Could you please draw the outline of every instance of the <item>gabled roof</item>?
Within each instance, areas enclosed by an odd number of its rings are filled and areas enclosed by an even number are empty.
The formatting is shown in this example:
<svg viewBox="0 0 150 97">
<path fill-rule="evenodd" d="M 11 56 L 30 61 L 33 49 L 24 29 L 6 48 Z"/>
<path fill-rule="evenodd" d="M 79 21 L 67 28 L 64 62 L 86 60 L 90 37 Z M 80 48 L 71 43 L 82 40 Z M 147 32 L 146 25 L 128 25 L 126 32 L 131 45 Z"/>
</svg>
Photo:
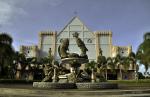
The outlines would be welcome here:
<svg viewBox="0 0 150 97">
<path fill-rule="evenodd" d="M 78 20 L 83 24 L 81 25 L 84 25 L 90 32 L 92 31 L 88 29 L 86 25 L 82 22 L 78 16 L 74 16 L 67 24 L 57 35 L 59 36 L 61 34 L 66 27 L 67 29 L 67 26 L 77 19 Z M 93 34 L 94 34 L 94 33 L 93 32 Z"/>
</svg>

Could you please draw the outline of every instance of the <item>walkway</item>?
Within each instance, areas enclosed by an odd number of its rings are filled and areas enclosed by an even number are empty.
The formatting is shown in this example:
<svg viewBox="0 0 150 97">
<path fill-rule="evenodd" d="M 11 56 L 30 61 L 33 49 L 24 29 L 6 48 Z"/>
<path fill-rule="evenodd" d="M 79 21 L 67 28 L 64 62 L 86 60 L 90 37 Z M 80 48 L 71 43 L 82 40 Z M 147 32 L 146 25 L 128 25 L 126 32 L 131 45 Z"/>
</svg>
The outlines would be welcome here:
<svg viewBox="0 0 150 97">
<path fill-rule="evenodd" d="M 0 91 L 0 97 L 150 97 L 150 89 L 142 89 L 126 90 L 115 89 L 111 90 L 79 90 L 75 89 L 63 90 L 46 90 L 42 89 L 28 88 L 22 89 L 24 88 L 2 88 L 1 86 Z"/>
</svg>

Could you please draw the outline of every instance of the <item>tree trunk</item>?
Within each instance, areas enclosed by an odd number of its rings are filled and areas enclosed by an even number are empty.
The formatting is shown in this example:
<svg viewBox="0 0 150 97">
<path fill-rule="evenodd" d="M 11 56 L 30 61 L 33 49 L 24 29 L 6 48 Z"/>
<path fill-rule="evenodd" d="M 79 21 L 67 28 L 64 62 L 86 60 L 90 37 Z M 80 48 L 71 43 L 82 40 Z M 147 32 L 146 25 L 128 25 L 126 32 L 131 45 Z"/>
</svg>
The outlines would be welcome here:
<svg viewBox="0 0 150 97">
<path fill-rule="evenodd" d="M 107 68 L 105 71 L 105 77 L 107 81 Z"/>
<path fill-rule="evenodd" d="M 120 80 L 122 80 L 122 71 L 120 67 Z"/>
<path fill-rule="evenodd" d="M 16 78 L 18 81 L 21 77 L 21 71 L 19 70 L 17 70 L 16 74 Z"/>
<path fill-rule="evenodd" d="M 34 78 L 34 73 L 31 71 L 30 71 L 28 76 L 28 80 L 33 80 L 34 79 L 33 76 Z"/>
<path fill-rule="evenodd" d="M 2 56 L 1 58 L 1 70 L 0 75 L 3 76 L 4 76 L 4 72 L 5 74 L 4 69 L 4 60 Z"/>
</svg>

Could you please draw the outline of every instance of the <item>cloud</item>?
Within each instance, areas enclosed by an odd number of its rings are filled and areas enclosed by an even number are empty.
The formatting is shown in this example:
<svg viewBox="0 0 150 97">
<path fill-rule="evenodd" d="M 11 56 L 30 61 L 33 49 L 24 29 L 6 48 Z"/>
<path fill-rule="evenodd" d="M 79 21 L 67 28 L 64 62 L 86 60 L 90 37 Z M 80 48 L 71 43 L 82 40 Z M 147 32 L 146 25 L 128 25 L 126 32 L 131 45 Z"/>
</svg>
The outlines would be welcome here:
<svg viewBox="0 0 150 97">
<path fill-rule="evenodd" d="M 0 28 L 2 26 L 11 24 L 11 18 L 12 20 L 15 15 L 19 15 L 26 14 L 26 13 L 23 9 L 16 6 L 16 5 L 18 2 L 18 0 L 0 0 Z"/>
<path fill-rule="evenodd" d="M 60 5 L 63 1 L 64 0 L 49 0 L 49 5 L 52 6 L 56 6 Z"/>
<path fill-rule="evenodd" d="M 35 3 L 34 4 L 40 3 L 38 4 L 45 5 L 50 5 L 48 6 L 54 7 L 58 6 L 64 2 L 64 0 L 31 0 Z M 30 2 L 30 0 L 25 0 L 28 2 Z"/>
<path fill-rule="evenodd" d="M 27 16 L 27 13 L 24 9 L 24 7 L 27 6 L 29 6 L 25 4 L 27 4 L 31 2 L 33 4 L 29 5 L 30 6 L 33 5 L 33 6 L 37 4 L 39 4 L 43 5 L 48 4 L 50 6 L 54 7 L 58 6 L 63 3 L 64 0 L 0 0 L 0 27 L 3 27 L 1 26 L 12 24 L 12 20 L 15 19 L 13 18 L 19 15 L 25 16 L 26 14 Z M 26 5 L 24 6 L 22 6 L 22 5 Z"/>
<path fill-rule="evenodd" d="M 4 25 L 7 24 L 11 16 L 10 15 L 12 14 L 12 10 L 10 5 L 4 2 L 0 1 L 0 25 Z"/>
</svg>

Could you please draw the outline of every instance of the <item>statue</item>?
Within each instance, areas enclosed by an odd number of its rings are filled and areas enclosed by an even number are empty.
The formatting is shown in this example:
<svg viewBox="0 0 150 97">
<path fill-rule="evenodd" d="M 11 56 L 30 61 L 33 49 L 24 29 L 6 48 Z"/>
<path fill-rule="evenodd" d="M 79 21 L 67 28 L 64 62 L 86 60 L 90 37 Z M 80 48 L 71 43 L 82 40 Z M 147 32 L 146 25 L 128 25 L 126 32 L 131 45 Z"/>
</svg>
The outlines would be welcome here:
<svg viewBox="0 0 150 97">
<path fill-rule="evenodd" d="M 76 31 L 73 35 L 74 38 L 75 36 L 76 42 L 78 46 L 81 50 L 81 52 L 80 56 L 76 53 L 68 53 L 69 49 L 69 39 L 68 38 L 62 39 L 61 43 L 58 48 L 58 52 L 61 58 L 61 59 L 66 58 L 83 58 L 88 59 L 88 55 L 87 57 L 86 53 L 88 50 L 85 45 L 83 41 L 78 37 L 78 33 Z"/>
<path fill-rule="evenodd" d="M 81 56 L 81 58 L 85 58 L 88 59 L 87 55 L 86 54 L 86 53 L 88 50 L 85 45 L 83 41 L 78 37 L 79 35 L 76 31 L 73 35 L 74 38 L 75 36 L 76 42 L 78 46 L 81 50 L 80 58 Z"/>
<path fill-rule="evenodd" d="M 58 77 L 59 73 L 58 68 L 59 70 L 59 63 L 57 61 L 53 61 L 53 77 L 52 78 L 53 82 L 58 82 L 59 78 Z"/>
<path fill-rule="evenodd" d="M 103 52 L 101 48 L 99 48 L 99 56 L 102 56 L 102 52 Z"/>
<path fill-rule="evenodd" d="M 43 70 L 44 70 L 45 77 L 42 81 L 42 82 L 46 82 L 50 81 L 53 75 L 53 68 L 49 65 L 51 64 L 46 64 L 43 66 L 45 66 Z"/>
<path fill-rule="evenodd" d="M 68 77 L 69 82 L 72 83 L 73 83 L 77 82 L 77 78 L 75 70 L 72 71 L 72 72 Z"/>
<path fill-rule="evenodd" d="M 58 74 L 59 76 L 58 72 L 59 74 L 58 68 L 59 70 L 59 63 L 58 62 L 53 60 L 52 65 L 52 67 L 50 64 L 46 64 L 43 66 L 45 66 L 43 70 L 44 70 L 45 78 L 41 81 L 43 82 L 47 82 L 53 80 L 53 82 L 57 82 L 58 80 Z"/>
<path fill-rule="evenodd" d="M 52 57 L 52 51 L 50 47 L 49 49 L 49 53 L 48 51 L 49 57 Z"/>
<path fill-rule="evenodd" d="M 61 58 L 61 59 L 66 58 L 67 58 L 69 53 L 67 51 L 69 50 L 68 46 L 69 48 L 69 39 L 67 37 L 66 39 L 62 39 L 62 41 L 58 48 L 58 52 Z"/>
</svg>

